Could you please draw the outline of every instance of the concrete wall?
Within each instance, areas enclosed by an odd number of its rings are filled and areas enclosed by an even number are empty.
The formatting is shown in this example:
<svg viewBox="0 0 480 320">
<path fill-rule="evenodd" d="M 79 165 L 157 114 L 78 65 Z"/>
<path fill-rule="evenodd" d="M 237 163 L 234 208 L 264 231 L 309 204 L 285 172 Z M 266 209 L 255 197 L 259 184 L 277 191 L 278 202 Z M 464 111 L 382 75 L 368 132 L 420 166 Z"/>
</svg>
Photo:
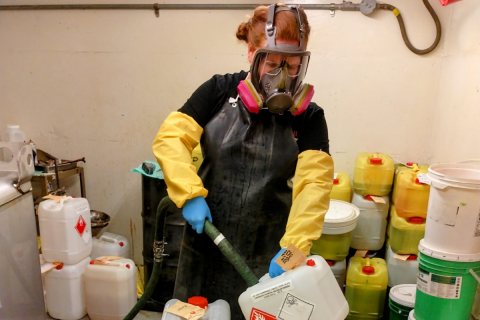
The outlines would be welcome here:
<svg viewBox="0 0 480 320">
<path fill-rule="evenodd" d="M 235 30 L 251 11 L 162 11 L 157 19 L 152 11 L 0 11 L 0 131 L 9 123 L 19 124 L 38 147 L 62 158 L 71 159 L 85 156 L 86 186 L 91 208 L 111 214 L 112 220 L 109 231 L 127 236 L 133 243 L 135 261 L 141 262 L 141 194 L 140 175 L 129 172 L 145 160 L 154 160 L 150 145 L 162 122 L 169 113 L 179 108 L 199 85 L 216 73 L 229 73 L 248 68 L 246 45 L 235 40 Z M 352 174 L 356 154 L 363 151 L 388 153 L 400 161 L 434 162 L 455 161 L 468 158 L 480 158 L 479 99 L 480 78 L 479 1 L 468 0 L 443 8 L 436 0 L 430 0 L 441 20 L 444 35 L 438 48 L 427 56 L 418 56 L 410 52 L 403 43 L 396 18 L 391 12 L 381 11 L 367 17 L 357 12 L 337 12 L 333 19 L 327 11 L 308 11 L 312 32 L 309 48 L 313 54 L 306 81 L 316 85 L 315 101 L 324 108 L 329 126 L 332 153 L 337 170 Z M 420 1 L 388 0 L 402 12 L 412 44 L 421 48 L 429 47 L 435 36 L 434 23 Z M 9 0 L 0 4 L 39 4 L 33 0 Z M 121 1 L 94 1 L 81 3 L 145 3 L 141 0 Z M 43 4 L 79 3 L 71 0 L 60 1 L 44 0 Z M 204 0 L 189 3 L 213 3 Z"/>
</svg>

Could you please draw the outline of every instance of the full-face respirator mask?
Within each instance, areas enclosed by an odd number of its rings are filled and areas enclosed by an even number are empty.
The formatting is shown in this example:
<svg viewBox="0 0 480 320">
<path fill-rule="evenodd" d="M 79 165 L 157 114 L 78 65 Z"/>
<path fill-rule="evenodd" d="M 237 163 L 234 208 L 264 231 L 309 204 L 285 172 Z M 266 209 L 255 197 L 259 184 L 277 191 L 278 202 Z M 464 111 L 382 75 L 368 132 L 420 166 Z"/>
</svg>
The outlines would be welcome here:
<svg viewBox="0 0 480 320">
<path fill-rule="evenodd" d="M 294 115 L 300 114 L 306 110 L 314 94 L 313 85 L 302 83 L 306 73 L 311 52 L 305 50 L 305 30 L 300 15 L 301 7 L 291 6 L 278 6 L 274 4 L 269 6 L 267 21 L 265 28 L 265 33 L 267 40 L 267 47 L 256 50 L 250 69 L 251 79 L 242 80 L 236 90 L 248 110 L 253 113 L 257 113 L 262 109 L 267 108 L 271 113 L 280 114 L 288 110 Z M 277 44 L 275 38 L 277 31 L 274 22 L 275 15 L 282 11 L 289 11 L 294 14 L 299 32 L 299 45 L 285 44 Z"/>
</svg>

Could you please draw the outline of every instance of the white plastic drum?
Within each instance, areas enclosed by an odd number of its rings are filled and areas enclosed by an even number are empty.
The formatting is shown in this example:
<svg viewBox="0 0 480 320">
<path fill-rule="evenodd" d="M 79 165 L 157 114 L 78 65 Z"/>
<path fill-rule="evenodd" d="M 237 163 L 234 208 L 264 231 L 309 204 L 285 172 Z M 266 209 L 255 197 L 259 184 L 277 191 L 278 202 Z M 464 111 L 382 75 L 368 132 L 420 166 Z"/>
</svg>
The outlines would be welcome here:
<svg viewBox="0 0 480 320">
<path fill-rule="evenodd" d="M 416 318 L 414 316 L 414 310 L 411 310 L 410 314 L 409 312 L 408 320 L 416 320 Z"/>
<path fill-rule="evenodd" d="M 430 166 L 427 176 L 431 182 L 431 186 L 429 200 L 424 241 L 426 246 L 434 250 L 451 253 L 466 254 L 476 254 L 480 253 L 480 167 L 476 165 L 457 163 L 455 164 L 438 164 Z"/>
<path fill-rule="evenodd" d="M 92 251 L 90 255 L 91 259 L 95 259 L 102 256 L 116 256 L 123 257 L 129 259 L 130 257 L 130 246 L 128 241 L 126 237 L 119 235 L 107 232 L 106 232 L 101 235 L 99 239 L 94 238 L 93 240 Z"/>
</svg>

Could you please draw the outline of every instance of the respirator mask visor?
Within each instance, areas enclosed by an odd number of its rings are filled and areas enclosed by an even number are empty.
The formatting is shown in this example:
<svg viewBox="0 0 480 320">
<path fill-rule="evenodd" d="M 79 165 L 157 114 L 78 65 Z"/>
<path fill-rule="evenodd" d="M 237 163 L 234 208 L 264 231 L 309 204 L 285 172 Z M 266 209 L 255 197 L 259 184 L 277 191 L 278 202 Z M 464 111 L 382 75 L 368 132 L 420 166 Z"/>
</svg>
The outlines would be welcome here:
<svg viewBox="0 0 480 320">
<path fill-rule="evenodd" d="M 293 51 L 299 47 L 289 45 L 277 45 L 277 47 L 285 47 L 285 52 L 275 50 L 263 49 L 257 50 L 251 67 L 252 81 L 254 85 L 262 96 L 267 108 L 273 113 L 281 113 L 290 108 L 293 103 L 293 97 L 304 80 L 306 73 L 310 56 L 310 52 L 306 51 Z"/>
</svg>

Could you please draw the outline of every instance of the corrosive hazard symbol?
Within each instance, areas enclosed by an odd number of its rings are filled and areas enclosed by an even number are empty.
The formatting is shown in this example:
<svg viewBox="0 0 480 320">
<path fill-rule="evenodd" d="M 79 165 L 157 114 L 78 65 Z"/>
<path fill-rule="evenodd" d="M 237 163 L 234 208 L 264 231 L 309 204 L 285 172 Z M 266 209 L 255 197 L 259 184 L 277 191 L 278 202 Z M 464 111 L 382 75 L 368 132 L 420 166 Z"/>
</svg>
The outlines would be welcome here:
<svg viewBox="0 0 480 320">
<path fill-rule="evenodd" d="M 276 320 L 278 319 L 274 316 L 263 311 L 259 310 L 255 308 L 252 308 L 251 317 L 250 315 L 250 320 Z"/>
</svg>

